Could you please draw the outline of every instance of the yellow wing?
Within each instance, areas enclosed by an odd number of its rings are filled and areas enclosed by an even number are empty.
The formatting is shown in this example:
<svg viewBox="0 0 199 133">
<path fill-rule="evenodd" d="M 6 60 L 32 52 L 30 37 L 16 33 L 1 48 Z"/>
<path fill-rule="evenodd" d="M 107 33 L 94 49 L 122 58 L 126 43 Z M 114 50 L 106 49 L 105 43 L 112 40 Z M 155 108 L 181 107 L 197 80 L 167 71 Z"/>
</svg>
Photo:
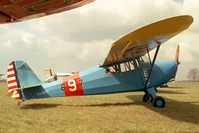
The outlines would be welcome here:
<svg viewBox="0 0 199 133">
<path fill-rule="evenodd" d="M 155 48 L 159 45 L 167 41 L 171 38 L 178 34 L 186 29 L 192 24 L 193 20 L 192 16 L 186 15 L 182 15 L 184 16 L 179 16 L 166 19 L 156 22 L 138 29 L 124 36 L 114 43 L 113 43 L 110 51 L 102 66 L 107 66 L 123 62 L 125 62 L 144 55 L 149 51 L 153 50 Z"/>
</svg>

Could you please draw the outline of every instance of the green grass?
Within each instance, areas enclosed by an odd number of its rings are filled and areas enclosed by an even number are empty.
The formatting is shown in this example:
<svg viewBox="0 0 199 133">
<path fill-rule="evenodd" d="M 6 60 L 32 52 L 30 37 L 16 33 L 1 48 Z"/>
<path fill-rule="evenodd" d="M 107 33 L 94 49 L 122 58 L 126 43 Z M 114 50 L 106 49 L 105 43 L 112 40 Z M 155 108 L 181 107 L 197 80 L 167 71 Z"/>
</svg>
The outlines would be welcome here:
<svg viewBox="0 0 199 133">
<path fill-rule="evenodd" d="M 184 132 L 199 132 L 199 83 L 175 82 L 177 83 L 170 83 L 171 88 L 158 89 L 158 95 L 164 97 L 166 101 L 166 107 L 162 109 L 154 108 L 151 104 L 142 102 L 143 92 L 136 92 L 116 94 L 95 96 L 75 97 L 44 99 L 25 101 L 20 108 L 18 107 L 15 100 L 6 96 L 7 92 L 5 84 L 0 83 L 0 133 L 7 133 L 12 132 L 23 133 L 52 133 L 56 132 L 60 133 L 65 132 L 71 132 L 75 133 L 80 132 L 88 132 L 93 133 L 98 132 L 102 133 L 117 132 L 131 133 L 138 132 L 142 133 L 155 132 L 162 132 L 171 133 L 175 132 L 179 133 Z"/>
</svg>

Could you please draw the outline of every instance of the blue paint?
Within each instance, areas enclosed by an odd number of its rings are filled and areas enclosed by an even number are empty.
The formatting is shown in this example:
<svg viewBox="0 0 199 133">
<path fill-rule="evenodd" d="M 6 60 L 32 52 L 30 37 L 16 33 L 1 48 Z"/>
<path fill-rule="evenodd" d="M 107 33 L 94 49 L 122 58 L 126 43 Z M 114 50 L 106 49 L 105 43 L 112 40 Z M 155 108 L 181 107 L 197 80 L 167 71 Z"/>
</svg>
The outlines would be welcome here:
<svg viewBox="0 0 199 133">
<path fill-rule="evenodd" d="M 25 100 L 39 98 L 59 97 L 63 97 L 64 95 L 63 91 L 61 91 L 61 80 L 59 80 L 49 83 L 42 83 L 36 75 L 28 65 L 23 61 L 15 61 L 15 67 L 17 74 L 18 81 L 20 86 L 21 89 L 22 87 L 22 91 L 20 91 L 20 95 L 21 94 L 23 99 Z M 23 89 L 24 88 L 26 89 Z"/>
<path fill-rule="evenodd" d="M 116 73 L 112 75 L 109 75 L 105 73 L 106 69 L 102 67 L 94 67 L 92 68 L 87 70 L 80 73 L 80 76 L 83 81 L 83 83 L 84 93 L 88 95 L 95 94 L 113 93 L 120 92 L 136 90 L 139 90 L 139 88 L 143 88 L 143 84 L 140 78 L 138 78 L 139 74 L 138 71 L 135 70 L 127 72 Z"/>
<path fill-rule="evenodd" d="M 50 97 L 61 97 L 65 96 L 62 90 L 61 89 L 61 82 L 62 84 L 61 80 L 59 80 L 49 83 L 42 84 L 42 87 L 46 89 L 45 90 L 48 94 Z"/>
<path fill-rule="evenodd" d="M 83 81 L 84 94 L 89 95 L 98 94 L 115 93 L 119 92 L 136 91 L 140 91 L 144 90 L 144 85 L 142 81 L 143 79 L 144 81 L 144 77 L 142 74 L 142 80 L 139 76 L 139 71 L 138 69 L 130 70 L 132 71 L 118 73 L 111 75 L 106 74 L 105 71 L 106 69 L 102 67 L 97 67 L 97 66 L 80 73 L 80 76 Z M 171 61 L 167 60 L 169 61 L 157 61 L 154 65 L 151 76 L 150 81 L 148 88 L 150 88 L 162 85 L 162 84 L 167 82 L 173 77 L 174 77 L 177 71 L 177 65 L 175 61 Z"/>
<path fill-rule="evenodd" d="M 28 63 L 26 63 L 23 61 L 15 61 L 15 65 L 16 71 L 17 76 L 20 88 L 22 88 L 28 86 L 35 86 L 40 85 L 42 84 L 38 77 L 36 75 L 27 64 Z"/>
<path fill-rule="evenodd" d="M 149 87 L 158 86 L 159 86 L 165 83 L 166 83 L 172 78 L 176 75 L 177 69 L 177 65 L 175 61 L 171 60 L 167 60 L 163 61 L 156 61 L 156 62 L 153 69 L 150 80 L 151 82 L 151 86 Z"/>
<path fill-rule="evenodd" d="M 90 95 L 101 94 L 114 93 L 134 91 L 142 91 L 145 89 L 144 86 L 145 84 L 144 79 L 144 75 L 140 69 L 135 67 L 135 69 L 129 71 L 123 72 L 118 72 L 112 75 L 107 74 L 106 71 L 106 67 L 95 66 L 80 73 L 80 78 L 83 82 L 82 81 L 83 90 L 85 95 Z M 64 92 L 61 90 L 61 86 L 62 82 L 61 80 L 53 81 L 55 82 L 45 83 L 41 82 L 39 79 L 25 62 L 20 61 L 16 61 L 15 64 L 18 77 L 21 86 L 24 87 L 31 86 L 35 86 L 33 87 L 24 89 L 19 93 L 21 94 L 22 93 L 24 97 L 23 98 L 24 100 L 40 98 L 61 97 L 65 96 Z M 177 65 L 175 61 L 171 61 L 167 60 L 168 61 L 156 61 L 152 70 L 151 76 L 149 81 L 148 90 L 150 94 L 154 94 L 154 98 L 155 96 L 155 87 L 167 82 L 173 77 L 174 77 L 177 71 Z"/>
<path fill-rule="evenodd" d="M 23 93 L 25 97 L 24 98 L 25 100 L 32 99 L 43 98 L 58 97 L 63 97 L 65 96 L 63 92 L 62 90 L 61 92 L 61 80 L 59 80 L 49 83 L 44 83 L 40 86 L 32 87 L 33 88 L 28 88 L 23 90 Z"/>
</svg>

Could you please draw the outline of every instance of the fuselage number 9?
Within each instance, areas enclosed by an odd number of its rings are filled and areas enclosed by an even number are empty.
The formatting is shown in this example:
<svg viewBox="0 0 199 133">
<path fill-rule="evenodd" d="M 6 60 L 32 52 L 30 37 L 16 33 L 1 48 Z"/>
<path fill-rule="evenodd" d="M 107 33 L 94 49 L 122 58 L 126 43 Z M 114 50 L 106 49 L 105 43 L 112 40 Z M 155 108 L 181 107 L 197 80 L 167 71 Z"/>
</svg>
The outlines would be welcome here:
<svg viewBox="0 0 199 133">
<path fill-rule="evenodd" d="M 76 81 L 73 79 L 72 79 L 68 81 L 68 86 L 70 91 L 73 92 L 77 90 L 77 88 Z"/>
</svg>

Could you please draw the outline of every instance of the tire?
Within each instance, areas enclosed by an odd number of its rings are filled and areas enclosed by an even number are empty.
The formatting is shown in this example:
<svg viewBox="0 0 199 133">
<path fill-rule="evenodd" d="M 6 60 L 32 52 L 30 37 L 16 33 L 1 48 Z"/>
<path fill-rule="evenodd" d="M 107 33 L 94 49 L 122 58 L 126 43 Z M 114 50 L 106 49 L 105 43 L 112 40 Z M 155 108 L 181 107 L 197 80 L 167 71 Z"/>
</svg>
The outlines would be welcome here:
<svg viewBox="0 0 199 133">
<path fill-rule="evenodd" d="M 153 105 L 154 107 L 163 108 L 165 107 L 166 103 L 164 99 L 165 98 L 163 98 L 159 96 L 155 97 L 155 98 L 153 102 Z"/>
<path fill-rule="evenodd" d="M 143 102 L 152 102 L 153 100 L 153 99 L 152 95 L 148 94 L 145 94 L 143 97 Z"/>
</svg>

